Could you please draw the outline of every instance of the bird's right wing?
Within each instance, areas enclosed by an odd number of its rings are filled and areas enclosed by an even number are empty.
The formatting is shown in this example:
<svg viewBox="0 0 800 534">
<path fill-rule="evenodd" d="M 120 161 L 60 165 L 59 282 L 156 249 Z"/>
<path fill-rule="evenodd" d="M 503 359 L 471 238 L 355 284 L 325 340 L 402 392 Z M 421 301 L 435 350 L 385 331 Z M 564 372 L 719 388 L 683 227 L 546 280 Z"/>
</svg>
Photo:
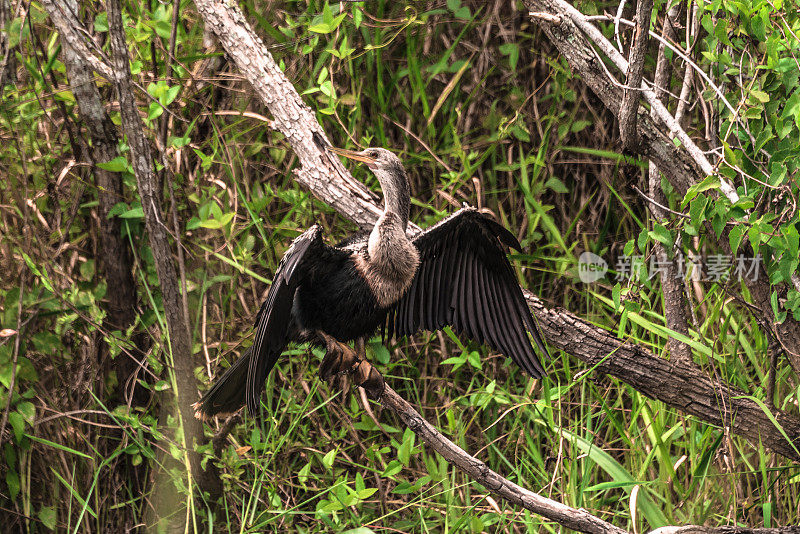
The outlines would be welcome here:
<svg viewBox="0 0 800 534">
<path fill-rule="evenodd" d="M 205 418 L 222 413 L 233 413 L 246 402 L 250 415 L 257 415 L 260 397 L 267 374 L 288 342 L 288 332 L 295 291 L 302 280 L 308 261 L 314 257 L 313 252 L 324 245 L 321 235 L 321 227 L 314 225 L 295 239 L 282 258 L 276 271 L 269 292 L 256 317 L 255 338 L 252 347 L 224 373 L 196 405 L 196 417 Z"/>
<path fill-rule="evenodd" d="M 503 245 L 520 250 L 520 243 L 508 230 L 473 208 L 464 208 L 417 236 L 413 241 L 420 254 L 420 265 L 410 287 L 404 295 L 388 312 L 388 337 L 411 335 L 420 329 L 436 330 L 450 324 L 457 333 L 467 335 L 479 342 L 484 342 L 512 359 L 533 377 L 540 377 L 546 374 L 532 347 L 526 331 L 530 333 L 543 356 L 548 353 L 505 252 Z"/>
</svg>

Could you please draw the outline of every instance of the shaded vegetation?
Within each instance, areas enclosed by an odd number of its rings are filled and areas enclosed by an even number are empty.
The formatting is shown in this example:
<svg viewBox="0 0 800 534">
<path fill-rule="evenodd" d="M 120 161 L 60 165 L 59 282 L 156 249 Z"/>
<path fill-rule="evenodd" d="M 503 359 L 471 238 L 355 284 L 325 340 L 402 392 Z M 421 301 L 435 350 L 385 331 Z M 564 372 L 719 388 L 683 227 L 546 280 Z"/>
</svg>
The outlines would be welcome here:
<svg viewBox="0 0 800 534">
<path fill-rule="evenodd" d="M 657 353 L 666 355 L 662 292 L 646 261 L 618 282 L 613 272 L 592 285 L 579 282 L 577 257 L 589 250 L 615 266 L 619 257 L 649 254 L 656 242 L 671 246 L 680 235 L 685 256 L 724 254 L 717 237 L 730 222 L 728 244 L 737 253 L 749 246 L 761 255 L 772 286 L 773 317 L 762 317 L 748 306 L 749 291 L 735 278 L 688 283 L 692 356 L 712 376 L 797 415 L 798 378 L 784 358 L 777 358 L 773 391 L 769 386 L 770 362 L 781 347 L 766 334 L 765 322 L 800 316 L 800 294 L 794 282 L 798 260 L 796 157 L 800 124 L 797 8 L 762 1 L 701 4 L 691 56 L 721 89 L 741 120 L 736 119 L 704 81 L 693 84 L 686 127 L 740 191 L 736 205 L 717 194 L 719 183 L 711 178 L 684 198 L 663 181 L 672 214 L 665 225 L 651 223 L 646 204 L 631 186 L 646 190 L 647 162 L 620 152 L 617 123 L 536 30 L 520 4 L 467 2 L 333 4 L 253 1 L 242 9 L 336 144 L 385 146 L 401 155 L 411 180 L 414 223 L 429 226 L 465 202 L 487 209 L 518 236 L 526 253 L 512 255 L 522 285 L 544 298 Z M 343 392 L 316 377 L 322 353 L 293 346 L 268 378 L 261 422 L 246 418 L 221 440 L 200 446 L 204 462 L 218 465 L 224 493 L 217 500 L 189 485 L 170 393 L 175 388 L 160 292 L 125 139 L 119 140 L 119 158 L 97 166 L 120 177 L 122 190 L 111 211 L 130 250 L 136 291 L 135 321 L 123 329 L 108 320 L 110 295 L 119 290 L 105 278 L 99 188 L 87 126 L 71 90 L 60 41 L 42 7 L 33 1 L 7 20 L 9 62 L 2 75 L 0 170 L 0 403 L 3 413 L 0 501 L 9 531 L 117 531 L 153 523 L 154 492 L 159 485 L 172 488 L 189 507 L 175 514 L 200 530 L 325 532 L 367 527 L 360 532 L 525 532 L 558 528 L 494 500 L 373 406 L 381 426 L 370 419 L 356 391 Z M 762 447 L 646 398 L 625 383 L 597 374 L 562 352 L 545 366 L 550 376 L 534 381 L 504 358 L 443 331 L 384 347 L 377 336 L 367 350 L 391 385 L 456 443 L 519 484 L 633 531 L 675 524 L 778 526 L 800 522 L 797 466 Z M 123 5 L 136 95 L 158 163 L 165 222 L 174 240 L 201 390 L 251 344 L 250 329 L 279 259 L 293 237 L 317 221 L 334 240 L 356 228 L 292 181 L 293 153 L 261 117 L 263 109 L 220 51 L 203 45 L 203 25 L 191 3 L 155 3 Z M 108 52 L 108 26 L 103 5 L 86 1 L 79 11 L 98 47 Z M 100 95 L 112 121 L 120 121 L 113 87 L 98 77 Z M 585 14 L 616 10 L 616 4 L 578 5 Z M 378 182 L 365 169 L 353 168 L 354 175 L 376 190 Z M 173 21 L 177 22 L 177 54 L 167 54 Z M 659 32 L 667 6 L 656 3 L 654 30 Z M 672 91 L 679 94 L 681 77 L 674 74 Z M 205 427 L 209 437 L 225 422 Z M 677 35 L 686 47 L 686 28 Z"/>
</svg>

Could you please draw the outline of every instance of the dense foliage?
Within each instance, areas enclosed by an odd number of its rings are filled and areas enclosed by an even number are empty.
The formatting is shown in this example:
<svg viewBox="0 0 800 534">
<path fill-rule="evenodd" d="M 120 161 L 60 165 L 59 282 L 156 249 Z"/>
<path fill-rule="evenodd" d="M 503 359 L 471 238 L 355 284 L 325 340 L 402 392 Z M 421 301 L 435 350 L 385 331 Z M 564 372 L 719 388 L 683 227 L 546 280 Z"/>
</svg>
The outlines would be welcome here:
<svg viewBox="0 0 800 534">
<path fill-rule="evenodd" d="M 797 416 L 798 377 L 783 357 L 776 362 L 774 391 L 769 387 L 770 359 L 777 349 L 764 324 L 800 317 L 797 156 L 800 139 L 800 19 L 794 2 L 754 0 L 680 4 L 678 42 L 705 76 L 695 75 L 684 123 L 719 171 L 682 196 L 662 180 L 671 213 L 663 225 L 650 221 L 647 204 L 631 186 L 647 191 L 647 161 L 620 152 L 617 123 L 534 26 L 522 4 L 503 2 L 328 3 L 246 0 L 241 8 L 330 136 L 339 146 L 385 146 L 401 155 L 412 182 L 413 220 L 424 228 L 466 202 L 487 209 L 520 237 L 525 253 L 512 255 L 521 283 L 545 299 L 666 357 L 662 291 L 648 259 L 655 243 L 678 247 L 685 256 L 729 255 L 717 241 L 722 235 L 736 256 L 759 254 L 771 287 L 772 318 L 751 311 L 745 284 L 735 275 L 686 284 L 692 314 L 688 338 L 695 360 L 712 376 Z M 117 531 L 153 522 L 154 498 L 173 493 L 197 530 L 320 532 L 553 532 L 559 527 L 498 501 L 415 440 L 414 434 L 373 405 L 381 427 L 370 417 L 356 392 L 342 391 L 316 377 L 322 353 L 300 346 L 288 350 L 267 381 L 263 421 L 243 420 L 221 441 L 202 445 L 203 463 L 217 465 L 225 490 L 217 502 L 189 485 L 170 394 L 175 389 L 161 297 L 127 145 L 119 141 L 120 157 L 100 167 L 120 175 L 124 190 L 112 212 L 132 253 L 138 312 L 132 325 L 116 331 L 105 322 L 110 286 L 103 277 L 98 188 L 90 158 L 91 144 L 66 73 L 61 42 L 41 4 L 24 3 L 7 19 L 8 63 L 2 74 L 0 126 L 0 407 L 3 411 L 0 506 L 11 531 Z M 376 337 L 367 349 L 392 386 L 455 442 L 517 483 L 628 529 L 642 531 L 670 524 L 777 526 L 800 522 L 797 466 L 778 454 L 650 399 L 562 353 L 546 364 L 549 377 L 533 381 L 503 357 L 444 331 L 384 347 Z M 137 99 L 157 157 L 164 211 L 179 262 L 201 390 L 251 344 L 250 328 L 278 261 L 292 237 L 318 221 L 333 240 L 356 228 L 293 182 L 293 152 L 265 121 L 263 108 L 222 52 L 203 43 L 203 24 L 191 3 L 125 2 L 125 22 Z M 80 15 L 97 46 L 109 54 L 107 16 L 101 3 L 81 2 Z M 613 268 L 603 279 L 586 285 L 578 277 L 578 258 L 584 250 L 597 254 Z M 108 82 L 95 78 L 108 112 L 119 123 L 117 98 Z M 575 3 L 584 14 L 615 13 L 617 4 Z M 676 70 L 670 91 L 680 94 L 684 63 L 667 50 Z M 119 358 L 142 362 L 134 378 L 119 376 Z M 667 4 L 656 2 L 652 29 L 660 35 Z M 721 176 L 736 185 L 738 202 L 719 194 Z M 625 277 L 620 258 L 645 257 Z M 177 20 L 176 57 L 167 54 L 173 22 Z M 651 80 L 658 43 L 652 43 L 645 72 Z M 353 174 L 377 190 L 375 178 L 356 166 Z M 614 23 L 597 22 L 614 41 Z M 632 32 L 622 25 L 621 42 L 627 48 Z M 224 421 L 206 427 L 209 438 Z"/>
</svg>

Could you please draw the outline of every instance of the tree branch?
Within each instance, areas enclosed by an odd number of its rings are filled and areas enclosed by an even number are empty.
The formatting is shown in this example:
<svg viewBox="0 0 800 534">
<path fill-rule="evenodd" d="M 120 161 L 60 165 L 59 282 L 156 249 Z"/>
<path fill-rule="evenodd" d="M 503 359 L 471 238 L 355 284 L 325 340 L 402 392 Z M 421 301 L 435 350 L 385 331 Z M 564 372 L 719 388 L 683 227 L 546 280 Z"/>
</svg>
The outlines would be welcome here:
<svg viewBox="0 0 800 534">
<path fill-rule="evenodd" d="M 656 241 L 654 248 L 655 256 L 666 255 L 668 262 L 660 274 L 665 321 L 669 329 L 688 337 L 689 332 L 681 275 L 675 260 L 675 247 L 669 248 Z M 661 173 L 656 164 L 651 160 L 648 171 L 648 189 L 654 201 L 648 206 L 654 220 L 663 224 L 667 222 L 666 209 L 663 208 L 667 203 L 661 184 Z M 670 85 L 672 65 L 666 58 L 664 39 L 660 42 L 654 79 L 654 86 L 659 100 L 665 103 Z M 678 361 L 684 364 L 691 364 L 692 356 L 690 346 L 671 335 L 667 342 L 671 361 Z M 664 21 L 663 36 L 674 40 L 675 34 L 672 25 L 678 14 L 679 3 L 669 9 Z M 656 114 L 651 109 L 651 117 Z"/>
<path fill-rule="evenodd" d="M 203 491 L 218 494 L 221 488 L 220 480 L 210 471 L 202 471 L 198 454 L 194 450 L 194 442 L 203 443 L 204 439 L 202 424 L 194 418 L 191 404 L 197 388 L 194 378 L 194 370 L 188 321 L 183 309 L 167 231 L 163 220 L 149 145 L 144 135 L 141 120 L 133 93 L 130 78 L 129 59 L 119 0 L 106 0 L 116 85 L 119 98 L 121 121 L 130 147 L 133 167 L 144 213 L 145 224 L 159 281 L 169 336 L 168 346 L 171 350 L 174 372 L 175 394 L 184 432 L 184 437 L 191 473 Z"/>
<path fill-rule="evenodd" d="M 525 292 L 528 303 L 536 315 L 550 345 L 567 352 L 603 372 L 619 378 L 646 395 L 706 422 L 726 428 L 757 443 L 761 441 L 772 450 L 800 462 L 800 419 L 774 409 L 768 416 L 754 400 L 727 384 L 712 381 L 694 364 L 676 366 L 645 349 L 628 343 L 566 311 L 549 309 L 533 294 Z M 296 171 L 298 182 L 310 189 L 318 198 L 363 227 L 373 225 L 382 211 L 361 193 L 354 194 L 353 179 L 337 160 L 322 153 L 312 138 L 321 129 L 312 113 L 286 78 L 260 40 L 254 36 L 238 8 L 221 0 L 196 0 L 196 5 L 235 63 L 243 66 L 242 73 L 253 86 L 274 116 L 274 126 L 284 132 L 304 167 Z M 688 180 L 694 180 L 694 163 L 681 152 L 673 159 L 674 145 L 660 133 L 648 116 L 642 114 L 639 121 L 641 133 L 644 127 L 647 146 L 658 145 L 648 150 L 664 169 L 681 173 Z M 787 441 L 771 421 L 774 416 L 792 443 Z M 619 110 L 618 88 L 611 87 L 617 103 L 614 109 Z M 409 223 L 408 233 L 415 234 L 421 230 Z"/>
<path fill-rule="evenodd" d="M 637 5 L 635 34 L 633 44 L 630 51 L 627 71 L 626 84 L 619 113 L 620 133 L 624 150 L 632 150 L 638 142 L 638 138 L 636 125 L 639 106 L 639 98 L 640 94 L 638 89 L 642 84 L 642 77 L 648 42 L 650 21 L 653 5 L 653 0 L 638 0 Z"/>
<path fill-rule="evenodd" d="M 104 322 L 108 329 L 125 331 L 135 320 L 137 303 L 135 282 L 133 276 L 131 251 L 122 238 L 120 218 L 108 216 L 112 208 L 123 199 L 122 175 L 98 167 L 96 163 L 106 163 L 118 156 L 118 139 L 116 127 L 105 109 L 91 71 L 65 38 L 63 42 L 63 58 L 72 91 L 92 142 L 92 150 L 85 150 L 85 157 L 89 159 L 97 182 L 99 210 L 98 262 L 106 279 L 108 287 L 115 289 L 107 293 L 107 304 L 102 304 L 108 313 Z M 114 358 L 112 364 L 116 369 L 120 386 L 120 398 L 124 400 L 128 386 L 140 401 L 145 401 L 143 388 L 137 387 L 134 378 L 140 364 L 131 356 Z M 63 3 L 70 12 L 76 13 L 79 8 L 76 0 L 67 0 Z M 108 353 L 104 343 L 103 355 Z"/>
<path fill-rule="evenodd" d="M 609 74 L 594 48 L 593 44 L 609 57 L 615 65 L 623 71 L 627 69 L 627 62 L 604 36 L 588 19 L 565 0 L 524 0 L 532 18 L 537 21 L 547 36 L 569 62 L 572 67 L 612 113 L 618 114 L 622 98 L 622 90 L 613 78 L 609 81 Z M 656 164 L 680 195 L 684 195 L 689 188 L 709 175 L 719 176 L 721 184 L 721 192 L 732 202 L 738 201 L 738 195 L 731 184 L 717 174 L 705 156 L 661 103 L 654 92 L 643 85 L 642 92 L 650 105 L 652 111 L 667 128 L 670 135 L 679 138 L 682 146 L 678 147 L 660 130 L 649 116 L 642 113 L 637 121 L 640 139 L 637 152 Z M 769 328 L 779 341 L 796 373 L 800 374 L 800 324 L 790 315 L 780 324 L 775 323 L 770 301 L 771 288 L 764 276 L 754 280 L 746 279 L 753 303 L 761 310 L 761 317 L 767 318 Z M 718 243 L 723 250 L 730 253 L 727 227 Z"/>
<path fill-rule="evenodd" d="M 75 28 L 80 28 L 75 13 L 71 11 L 65 3 L 57 0 L 42 0 L 42 4 L 46 9 L 62 40 L 70 46 L 74 53 L 78 54 L 84 63 L 110 81 L 114 81 L 116 77 L 114 71 L 107 58 L 98 58 L 88 47 L 86 42 L 92 42 L 91 39 L 83 39 Z"/>
<path fill-rule="evenodd" d="M 573 508 L 535 493 L 514 483 L 503 477 L 488 467 L 481 461 L 467 453 L 442 434 L 422 417 L 413 407 L 391 388 L 387 385 L 380 400 L 381 404 L 395 412 L 405 425 L 413 431 L 417 436 L 447 460 L 496 495 L 573 530 L 594 534 L 624 534 L 628 532 L 589 514 L 586 510 Z"/>
</svg>

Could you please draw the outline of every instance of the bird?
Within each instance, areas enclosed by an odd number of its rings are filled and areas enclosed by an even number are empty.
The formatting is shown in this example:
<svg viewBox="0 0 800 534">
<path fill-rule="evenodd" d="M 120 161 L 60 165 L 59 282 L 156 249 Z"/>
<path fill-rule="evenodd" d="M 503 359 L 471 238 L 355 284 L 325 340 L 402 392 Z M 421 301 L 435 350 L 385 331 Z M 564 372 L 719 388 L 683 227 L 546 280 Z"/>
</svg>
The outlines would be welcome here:
<svg viewBox="0 0 800 534">
<path fill-rule="evenodd" d="M 377 178 L 384 198 L 384 210 L 371 230 L 359 232 L 332 246 L 324 241 L 321 227 L 315 224 L 295 238 L 279 263 L 266 298 L 256 315 L 254 343 L 212 386 L 195 405 L 197 417 L 203 419 L 235 413 L 243 406 L 256 418 L 266 377 L 289 342 L 307 342 L 327 349 L 319 370 L 323 379 L 346 372 L 353 373 L 353 383 L 363 386 L 370 397 L 378 401 L 385 387 L 382 375 L 366 360 L 363 343 L 380 329 L 385 340 L 411 335 L 421 329 L 435 331 L 450 325 L 455 333 L 487 345 L 510 358 L 535 379 L 546 375 L 527 334 L 544 357 L 550 357 L 536 322 L 530 311 L 507 256 L 507 249 L 523 250 L 515 235 L 476 208 L 465 206 L 411 239 L 406 235 L 410 212 L 410 184 L 401 160 L 390 150 L 378 147 L 355 151 L 325 145 L 329 152 L 365 164 Z M 358 351 L 349 350 L 348 342 L 355 342 Z"/>
</svg>

